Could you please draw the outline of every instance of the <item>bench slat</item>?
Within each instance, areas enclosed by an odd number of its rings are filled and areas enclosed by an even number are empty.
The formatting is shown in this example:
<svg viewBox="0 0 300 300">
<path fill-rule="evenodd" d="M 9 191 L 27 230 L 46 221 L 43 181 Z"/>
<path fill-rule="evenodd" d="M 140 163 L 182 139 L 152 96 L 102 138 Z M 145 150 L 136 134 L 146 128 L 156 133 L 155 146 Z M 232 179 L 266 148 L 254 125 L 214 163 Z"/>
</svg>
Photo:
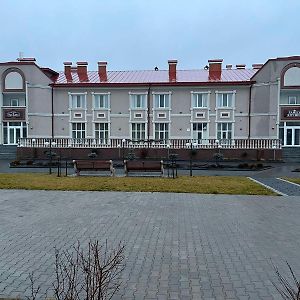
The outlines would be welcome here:
<svg viewBox="0 0 300 300">
<path fill-rule="evenodd" d="M 164 170 L 163 167 L 163 161 L 129 161 L 125 160 L 124 163 L 124 168 L 126 176 L 128 176 L 128 172 L 134 171 L 139 172 L 160 172 L 162 177 L 163 175 Z"/>
<path fill-rule="evenodd" d="M 113 163 L 111 160 L 109 161 L 96 160 L 92 161 L 78 160 L 74 160 L 73 162 L 75 171 L 78 176 L 80 175 L 80 171 L 109 171 L 111 172 L 111 176 L 114 176 L 115 172 L 115 170 L 113 167 Z"/>
</svg>

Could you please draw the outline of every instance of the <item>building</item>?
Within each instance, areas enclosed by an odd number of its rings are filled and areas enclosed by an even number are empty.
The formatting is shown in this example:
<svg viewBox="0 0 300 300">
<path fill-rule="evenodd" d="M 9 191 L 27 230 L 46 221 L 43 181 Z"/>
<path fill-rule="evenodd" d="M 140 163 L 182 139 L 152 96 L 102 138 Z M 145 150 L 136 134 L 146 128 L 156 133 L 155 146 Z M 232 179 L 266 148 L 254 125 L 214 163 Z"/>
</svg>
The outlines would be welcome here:
<svg viewBox="0 0 300 300">
<path fill-rule="evenodd" d="M 222 60 L 209 60 L 206 68 L 193 70 L 177 70 L 177 60 L 168 60 L 169 70 L 127 71 L 107 71 L 107 62 L 98 62 L 98 71 L 88 71 L 88 62 L 77 62 L 76 67 L 70 62 L 64 62 L 64 71 L 60 72 L 38 66 L 34 58 L 20 58 L 16 61 L 0 63 L 0 103 L 2 112 L 0 126 L 0 145 L 17 145 L 21 148 L 42 148 L 50 145 L 62 148 L 95 148 L 116 149 L 124 146 L 128 147 L 177 148 L 189 148 L 210 149 L 215 148 L 232 149 L 245 150 L 270 150 L 265 158 L 271 158 L 275 152 L 280 156 L 281 147 L 300 147 L 300 56 L 270 59 L 264 64 L 254 64 L 250 70 L 244 65 L 227 65 L 222 69 Z"/>
</svg>

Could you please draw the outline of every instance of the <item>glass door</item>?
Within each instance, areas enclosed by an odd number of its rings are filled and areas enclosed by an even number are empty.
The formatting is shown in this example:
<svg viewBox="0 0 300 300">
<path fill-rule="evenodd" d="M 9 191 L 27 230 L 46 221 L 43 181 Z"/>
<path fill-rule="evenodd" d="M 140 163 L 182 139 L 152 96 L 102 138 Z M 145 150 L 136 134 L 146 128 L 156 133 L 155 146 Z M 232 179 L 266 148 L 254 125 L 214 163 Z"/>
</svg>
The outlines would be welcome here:
<svg viewBox="0 0 300 300">
<path fill-rule="evenodd" d="M 26 123 L 24 122 L 4 122 L 3 125 L 3 138 L 4 144 L 11 145 L 15 145 L 17 144 L 19 139 L 23 137 L 26 137 Z"/>
<path fill-rule="evenodd" d="M 284 145 L 287 146 L 300 146 L 300 127 L 296 127 L 296 126 L 294 127 L 286 127 L 285 132 L 285 141 Z"/>
</svg>

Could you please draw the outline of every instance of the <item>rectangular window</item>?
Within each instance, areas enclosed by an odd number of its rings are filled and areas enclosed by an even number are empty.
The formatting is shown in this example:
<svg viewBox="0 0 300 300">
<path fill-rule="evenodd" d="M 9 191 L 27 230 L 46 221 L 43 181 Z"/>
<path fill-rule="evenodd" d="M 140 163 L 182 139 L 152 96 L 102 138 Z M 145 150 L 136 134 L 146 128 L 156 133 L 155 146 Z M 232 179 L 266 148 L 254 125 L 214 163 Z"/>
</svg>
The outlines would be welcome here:
<svg viewBox="0 0 300 300">
<path fill-rule="evenodd" d="M 160 118 L 166 118 L 166 113 L 158 113 L 157 117 Z"/>
<path fill-rule="evenodd" d="M 196 114 L 196 118 L 205 118 L 205 112 L 197 112 Z"/>
<path fill-rule="evenodd" d="M 217 107 L 232 107 L 233 105 L 233 93 L 221 93 L 217 94 Z"/>
<path fill-rule="evenodd" d="M 109 135 L 108 123 L 95 123 L 95 137 L 96 139 L 100 139 L 100 143 L 106 144 L 108 143 Z"/>
<path fill-rule="evenodd" d="M 217 126 L 217 139 L 221 140 L 224 139 L 232 139 L 232 123 L 218 123 Z"/>
<path fill-rule="evenodd" d="M 193 107 L 196 108 L 207 108 L 208 106 L 208 94 L 200 93 L 199 94 L 195 93 L 193 95 Z"/>
<path fill-rule="evenodd" d="M 169 124 L 167 123 L 156 123 L 155 126 L 155 140 L 159 140 L 165 142 L 169 139 Z"/>
<path fill-rule="evenodd" d="M 11 106 L 19 106 L 19 99 L 18 99 L 14 98 L 16 99 L 11 99 Z"/>
<path fill-rule="evenodd" d="M 81 139 L 85 138 L 85 123 L 72 123 L 72 138 L 79 139 Z"/>
<path fill-rule="evenodd" d="M 132 140 L 136 141 L 145 140 L 146 133 L 145 129 L 146 127 L 145 123 L 132 123 L 131 126 Z"/>
<path fill-rule="evenodd" d="M 143 114 L 141 113 L 134 113 L 134 118 L 143 118 Z"/>
<path fill-rule="evenodd" d="M 221 118 L 230 118 L 230 112 L 221 112 L 220 117 Z"/>
<path fill-rule="evenodd" d="M 82 118 L 82 113 L 74 113 L 74 118 Z"/>
<path fill-rule="evenodd" d="M 208 127 L 207 123 L 193 123 L 193 139 L 196 140 L 208 139 Z"/>
<path fill-rule="evenodd" d="M 97 118 L 105 118 L 106 117 L 105 113 L 97 113 Z"/>
<path fill-rule="evenodd" d="M 85 108 L 85 95 L 71 95 L 71 108 Z"/>
<path fill-rule="evenodd" d="M 155 97 L 155 108 L 170 108 L 170 95 L 168 94 L 156 94 Z"/>
<path fill-rule="evenodd" d="M 297 97 L 295 96 L 289 96 L 288 99 L 288 104 L 293 104 L 291 105 L 295 104 L 299 104 L 297 102 Z"/>
<path fill-rule="evenodd" d="M 108 109 L 109 107 L 109 95 L 107 94 L 95 94 L 94 97 L 94 108 L 97 109 Z"/>
<path fill-rule="evenodd" d="M 131 97 L 131 108 L 134 109 L 145 109 L 146 107 L 146 95 L 142 94 L 132 94 Z"/>
<path fill-rule="evenodd" d="M 12 95 L 10 94 L 4 94 L 3 97 L 3 106 L 7 106 L 9 107 L 13 106 L 15 107 L 22 106 L 26 106 L 25 95 L 17 94 Z"/>
</svg>

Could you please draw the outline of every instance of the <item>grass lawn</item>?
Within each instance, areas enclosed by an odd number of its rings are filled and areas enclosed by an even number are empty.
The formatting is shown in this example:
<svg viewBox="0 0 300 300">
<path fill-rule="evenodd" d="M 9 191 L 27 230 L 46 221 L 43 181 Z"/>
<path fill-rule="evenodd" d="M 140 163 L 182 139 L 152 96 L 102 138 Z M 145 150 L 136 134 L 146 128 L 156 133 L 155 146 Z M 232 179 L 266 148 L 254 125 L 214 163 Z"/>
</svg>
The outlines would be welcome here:
<svg viewBox="0 0 300 300">
<path fill-rule="evenodd" d="M 85 176 L 75 177 L 56 177 L 56 175 L 40 174 L 0 174 L 0 189 L 19 189 L 42 190 L 61 190 L 84 191 L 110 191 L 161 192 L 195 193 L 212 194 L 228 194 L 251 195 L 276 195 L 276 194 L 244 177 L 214 176 L 194 176 L 196 177 L 181 176 L 175 179 L 167 178 L 139 177 L 89 177 Z"/>
</svg>

